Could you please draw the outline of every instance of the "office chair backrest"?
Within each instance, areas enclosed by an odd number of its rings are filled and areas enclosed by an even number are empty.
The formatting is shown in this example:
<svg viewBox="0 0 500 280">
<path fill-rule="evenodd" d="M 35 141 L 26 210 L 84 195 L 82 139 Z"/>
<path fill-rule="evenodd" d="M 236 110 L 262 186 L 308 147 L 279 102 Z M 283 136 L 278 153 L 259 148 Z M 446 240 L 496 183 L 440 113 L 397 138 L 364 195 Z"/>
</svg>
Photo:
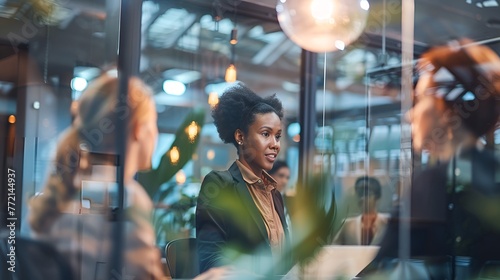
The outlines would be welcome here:
<svg viewBox="0 0 500 280">
<path fill-rule="evenodd" d="M 166 245 L 165 252 L 167 265 L 170 272 L 171 278 L 193 278 L 199 274 L 199 266 L 197 248 L 196 242 L 196 238 L 182 238 L 180 239 L 172 240 Z"/>
<path fill-rule="evenodd" d="M 56 280 L 68 280 L 73 279 L 71 268 L 67 261 L 54 247 L 47 243 L 20 236 L 15 236 L 15 243 L 8 243 L 8 237 L 4 232 L 0 236 L 0 250 L 1 254 L 0 258 L 1 262 L 0 267 L 0 279 L 11 280 L 43 280 L 47 279 Z M 11 258 L 8 254 L 12 254 L 11 246 L 14 246 L 15 260 L 15 268 L 11 268 L 13 263 L 8 263 Z"/>
</svg>

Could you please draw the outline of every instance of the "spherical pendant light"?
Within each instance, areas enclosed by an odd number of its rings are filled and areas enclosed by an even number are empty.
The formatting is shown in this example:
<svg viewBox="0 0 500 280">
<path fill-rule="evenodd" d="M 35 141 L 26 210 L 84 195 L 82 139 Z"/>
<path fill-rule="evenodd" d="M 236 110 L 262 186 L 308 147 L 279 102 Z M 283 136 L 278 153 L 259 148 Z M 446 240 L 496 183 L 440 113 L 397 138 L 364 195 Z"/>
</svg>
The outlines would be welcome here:
<svg viewBox="0 0 500 280">
<path fill-rule="evenodd" d="M 340 49 L 357 39 L 364 30 L 368 16 L 369 4 L 367 0 L 278 0 L 277 11 L 279 24 L 286 35 L 294 42 L 302 48 L 312 52 L 327 52 Z"/>
</svg>

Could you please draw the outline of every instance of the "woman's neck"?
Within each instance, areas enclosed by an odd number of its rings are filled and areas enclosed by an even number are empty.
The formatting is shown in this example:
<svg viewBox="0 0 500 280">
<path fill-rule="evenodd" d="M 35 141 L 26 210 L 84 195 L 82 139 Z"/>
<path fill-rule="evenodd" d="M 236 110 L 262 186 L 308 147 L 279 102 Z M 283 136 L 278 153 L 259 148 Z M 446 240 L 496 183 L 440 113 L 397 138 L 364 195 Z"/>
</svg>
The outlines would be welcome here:
<svg viewBox="0 0 500 280">
<path fill-rule="evenodd" d="M 242 164 L 247 168 L 252 171 L 252 173 L 258 177 L 262 177 L 262 169 L 258 170 L 253 169 L 244 158 L 240 157 L 239 157 L 238 161 Z"/>
</svg>

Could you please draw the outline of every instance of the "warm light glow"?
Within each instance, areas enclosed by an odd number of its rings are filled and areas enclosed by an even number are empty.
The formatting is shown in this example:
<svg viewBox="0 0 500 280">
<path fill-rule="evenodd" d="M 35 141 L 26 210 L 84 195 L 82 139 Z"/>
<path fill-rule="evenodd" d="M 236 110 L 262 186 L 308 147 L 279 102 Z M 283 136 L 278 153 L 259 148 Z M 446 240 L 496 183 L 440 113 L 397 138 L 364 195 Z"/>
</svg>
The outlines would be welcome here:
<svg viewBox="0 0 500 280">
<path fill-rule="evenodd" d="M 78 102 L 76 101 L 72 101 L 71 105 L 70 106 L 70 110 L 72 117 L 75 117 L 76 116 L 78 112 L 77 113 L 78 107 Z"/>
<path fill-rule="evenodd" d="M 225 81 L 229 83 L 235 82 L 237 78 L 237 72 L 236 68 L 234 64 L 230 64 L 226 70 L 225 77 Z"/>
<path fill-rule="evenodd" d="M 186 176 L 183 170 L 182 169 L 177 172 L 175 177 L 176 183 L 180 185 L 185 183 L 186 181 Z"/>
<path fill-rule="evenodd" d="M 8 118 L 8 122 L 12 124 L 14 124 L 16 121 L 16 117 L 14 115 L 10 115 Z"/>
<path fill-rule="evenodd" d="M 291 40 L 302 48 L 312 52 L 318 53 L 341 50 L 358 38 L 364 30 L 368 16 L 369 4 L 367 0 L 354 0 L 350 1 L 340 0 L 279 0 L 276 9 L 279 23 L 283 31 Z"/>
<path fill-rule="evenodd" d="M 207 152 L 207 156 L 206 154 L 207 159 L 211 161 L 212 160 L 215 158 L 215 151 L 213 149 L 209 149 Z"/>
<path fill-rule="evenodd" d="M 210 92 L 208 98 L 208 104 L 209 104 L 211 108 L 213 108 L 217 105 L 219 101 L 219 97 L 217 92 Z"/>
<path fill-rule="evenodd" d="M 323 21 L 328 20 L 332 17 L 334 6 L 332 1 L 326 0 L 313 0 L 311 3 L 310 8 L 312 16 L 318 21 Z"/>
<path fill-rule="evenodd" d="M 300 134 L 296 134 L 298 135 L 293 136 L 292 140 L 297 143 L 300 142 Z"/>
<path fill-rule="evenodd" d="M 175 165 L 177 164 L 180 158 L 180 153 L 177 147 L 175 146 L 169 151 L 170 159 L 171 163 Z"/>
<path fill-rule="evenodd" d="M 187 128 L 186 127 L 186 132 L 191 143 L 193 143 L 195 140 L 197 136 L 199 131 L 199 127 L 197 123 L 194 121 L 193 120 Z"/>
</svg>

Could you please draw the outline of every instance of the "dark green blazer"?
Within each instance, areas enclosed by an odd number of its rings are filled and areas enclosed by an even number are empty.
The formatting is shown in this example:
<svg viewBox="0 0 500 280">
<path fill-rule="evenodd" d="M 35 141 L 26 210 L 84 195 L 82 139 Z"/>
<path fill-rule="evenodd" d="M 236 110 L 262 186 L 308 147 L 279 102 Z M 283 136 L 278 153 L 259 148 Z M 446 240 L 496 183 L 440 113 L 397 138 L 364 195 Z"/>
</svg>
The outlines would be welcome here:
<svg viewBox="0 0 500 280">
<path fill-rule="evenodd" d="M 203 180 L 198 199 L 196 213 L 196 230 L 200 267 L 200 273 L 211 268 L 224 265 L 237 265 L 243 263 L 243 269 L 253 272 L 261 272 L 267 274 L 285 274 L 290 267 L 291 259 L 290 254 L 285 254 L 283 260 L 277 264 L 272 261 L 271 249 L 268 236 L 263 219 L 250 193 L 239 169 L 235 161 L 227 171 L 212 171 Z M 289 246 L 288 227 L 286 222 L 282 197 L 276 189 L 272 193 L 275 209 L 279 216 L 285 232 L 285 251 Z"/>
</svg>

